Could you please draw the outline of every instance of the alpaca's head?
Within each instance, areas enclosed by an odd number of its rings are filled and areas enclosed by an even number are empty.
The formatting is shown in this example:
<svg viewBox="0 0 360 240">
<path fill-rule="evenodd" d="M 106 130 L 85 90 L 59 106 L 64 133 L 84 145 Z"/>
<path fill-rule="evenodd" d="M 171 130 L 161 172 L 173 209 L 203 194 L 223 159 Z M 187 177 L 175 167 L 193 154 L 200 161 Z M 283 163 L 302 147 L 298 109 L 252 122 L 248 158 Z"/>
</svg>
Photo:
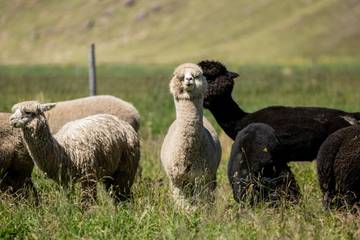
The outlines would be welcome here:
<svg viewBox="0 0 360 240">
<path fill-rule="evenodd" d="M 240 75 L 236 73 L 228 71 L 225 66 L 221 63 L 216 61 L 210 61 L 206 60 L 198 63 L 202 70 L 203 74 L 206 78 L 208 83 L 208 87 L 204 97 L 204 107 L 209 108 L 215 103 L 225 97 L 231 97 L 232 92 L 234 83 L 234 79 Z"/>
<path fill-rule="evenodd" d="M 42 104 L 36 101 L 26 101 L 14 105 L 12 108 L 12 114 L 10 117 L 10 123 L 13 127 L 18 128 L 36 128 L 41 122 L 46 123 L 46 119 L 44 113 L 44 112 L 49 110 L 56 106 L 55 105 L 54 103 Z"/>
<path fill-rule="evenodd" d="M 190 63 L 186 63 L 179 66 L 174 70 L 173 77 L 170 83 L 170 91 L 176 99 L 189 99 L 189 100 L 203 97 L 205 93 L 207 86 L 207 82 L 200 67 L 198 65 Z"/>
</svg>

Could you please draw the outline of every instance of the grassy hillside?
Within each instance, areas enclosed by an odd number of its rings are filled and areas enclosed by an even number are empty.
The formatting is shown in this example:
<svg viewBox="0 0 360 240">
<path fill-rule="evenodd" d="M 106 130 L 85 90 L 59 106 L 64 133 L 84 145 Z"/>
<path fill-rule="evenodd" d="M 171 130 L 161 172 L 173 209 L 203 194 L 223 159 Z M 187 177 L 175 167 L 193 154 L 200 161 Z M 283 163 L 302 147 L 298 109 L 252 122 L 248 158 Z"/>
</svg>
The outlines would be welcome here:
<svg viewBox="0 0 360 240">
<path fill-rule="evenodd" d="M 196 61 L 203 58 L 215 58 L 231 63 L 258 62 L 301 62 L 311 60 L 331 61 L 336 58 L 345 60 L 360 57 L 360 29 L 357 25 L 360 21 L 360 2 L 355 0 L 302 0 L 292 1 L 270 0 L 243 1 L 227 0 L 220 1 L 212 0 L 135 0 L 133 6 L 126 6 L 125 1 L 103 0 L 74 0 L 70 1 L 42 0 L 27 0 L 7 1 L 1 0 L 0 5 L 0 64 L 15 63 L 86 63 L 87 55 L 87 47 L 92 41 L 97 43 L 98 62 L 143 63 L 171 63 L 187 61 Z"/>
</svg>

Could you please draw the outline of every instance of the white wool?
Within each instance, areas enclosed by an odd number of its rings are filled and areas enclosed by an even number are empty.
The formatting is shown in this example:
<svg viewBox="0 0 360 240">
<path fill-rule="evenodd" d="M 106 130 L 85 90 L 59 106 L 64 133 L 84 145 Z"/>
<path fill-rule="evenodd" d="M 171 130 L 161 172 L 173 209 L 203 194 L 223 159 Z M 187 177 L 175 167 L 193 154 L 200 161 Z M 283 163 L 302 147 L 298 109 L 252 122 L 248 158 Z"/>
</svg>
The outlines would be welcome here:
<svg viewBox="0 0 360 240">
<path fill-rule="evenodd" d="M 164 140 L 161 151 L 161 161 L 166 173 L 169 177 L 170 183 L 176 203 L 181 207 L 188 209 L 192 207 L 192 200 L 198 196 L 202 199 L 207 200 L 212 200 L 214 191 L 216 186 L 216 174 L 221 156 L 221 147 L 215 131 L 209 122 L 203 116 L 203 108 L 202 106 L 204 93 L 206 89 L 207 83 L 200 68 L 194 64 L 184 64 L 176 68 L 174 75 L 170 83 L 170 90 L 173 95 L 176 109 L 176 119 L 169 128 Z M 186 77 L 191 80 L 186 81 Z M 190 191 L 187 190 L 190 186 Z"/>
</svg>

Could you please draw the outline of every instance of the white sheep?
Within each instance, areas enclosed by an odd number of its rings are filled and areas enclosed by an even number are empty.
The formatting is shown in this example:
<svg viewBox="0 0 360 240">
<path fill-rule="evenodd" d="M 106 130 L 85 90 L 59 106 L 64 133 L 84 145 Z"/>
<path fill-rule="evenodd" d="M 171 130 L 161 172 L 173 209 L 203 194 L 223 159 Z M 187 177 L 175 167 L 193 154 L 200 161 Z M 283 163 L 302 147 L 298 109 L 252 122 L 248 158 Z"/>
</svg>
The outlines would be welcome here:
<svg viewBox="0 0 360 240">
<path fill-rule="evenodd" d="M 216 132 L 209 122 L 203 116 L 203 97 L 207 86 L 207 82 L 200 69 L 197 65 L 188 63 L 178 66 L 174 72 L 170 84 L 170 91 L 174 98 L 176 113 L 176 119 L 170 127 L 164 140 L 161 151 L 161 160 L 166 173 L 169 177 L 174 199 L 179 206 L 186 209 L 191 209 L 196 197 L 200 200 L 213 200 L 213 192 L 216 187 L 216 174 L 221 156 L 221 147 Z"/>
<path fill-rule="evenodd" d="M 35 101 L 29 101 L 15 104 L 12 109 L 13 113 L 10 118 L 10 122 L 13 127 L 21 128 L 23 139 L 31 157 L 40 170 L 44 171 L 48 177 L 54 180 L 62 186 L 69 186 L 71 183 L 80 182 L 82 191 L 82 203 L 87 205 L 90 199 L 96 199 L 96 184 L 98 180 L 102 180 L 107 190 L 112 189 L 112 195 L 117 201 L 127 199 L 130 195 L 130 189 L 133 183 L 140 156 L 139 141 L 136 131 L 132 128 L 130 124 L 112 115 L 106 114 L 100 114 L 94 115 L 67 123 L 61 128 L 57 134 L 53 136 L 51 132 L 44 113 L 54 107 L 56 104 L 41 104 Z"/>
<path fill-rule="evenodd" d="M 137 132 L 140 126 L 140 116 L 136 108 L 131 104 L 119 98 L 113 96 L 107 95 L 101 95 L 95 96 L 82 98 L 60 102 L 56 103 L 56 108 L 48 112 L 46 112 L 46 116 L 50 124 L 51 130 L 54 134 L 63 126 L 68 122 L 88 116 L 102 113 L 109 114 L 116 116 L 120 119 L 127 121 Z"/>
<path fill-rule="evenodd" d="M 10 113 L 0 113 L 0 192 L 8 192 L 12 194 L 19 194 L 26 197 L 33 192 L 37 199 L 37 194 L 31 179 L 31 175 L 34 164 L 25 147 L 19 130 L 10 127 L 9 122 Z M 105 95 L 88 97 L 65 101 L 57 103 L 57 107 L 45 113 L 49 123 L 51 132 L 56 133 L 62 126 L 68 122 L 92 115 L 102 113 L 111 114 L 121 119 L 127 121 L 137 132 L 140 125 L 140 117 L 138 112 L 132 104 L 113 96 Z"/>
</svg>

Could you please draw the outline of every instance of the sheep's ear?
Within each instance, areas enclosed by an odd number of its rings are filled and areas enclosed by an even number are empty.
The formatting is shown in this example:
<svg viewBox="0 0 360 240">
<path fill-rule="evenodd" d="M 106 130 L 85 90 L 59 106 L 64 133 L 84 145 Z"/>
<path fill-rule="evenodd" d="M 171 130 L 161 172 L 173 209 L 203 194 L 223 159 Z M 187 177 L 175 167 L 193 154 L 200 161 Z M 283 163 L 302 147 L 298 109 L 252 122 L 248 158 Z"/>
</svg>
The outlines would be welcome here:
<svg viewBox="0 0 360 240">
<path fill-rule="evenodd" d="M 57 105 L 54 103 L 48 103 L 46 104 L 40 104 L 38 108 L 39 111 L 41 112 L 45 112 L 55 107 Z"/>
</svg>

